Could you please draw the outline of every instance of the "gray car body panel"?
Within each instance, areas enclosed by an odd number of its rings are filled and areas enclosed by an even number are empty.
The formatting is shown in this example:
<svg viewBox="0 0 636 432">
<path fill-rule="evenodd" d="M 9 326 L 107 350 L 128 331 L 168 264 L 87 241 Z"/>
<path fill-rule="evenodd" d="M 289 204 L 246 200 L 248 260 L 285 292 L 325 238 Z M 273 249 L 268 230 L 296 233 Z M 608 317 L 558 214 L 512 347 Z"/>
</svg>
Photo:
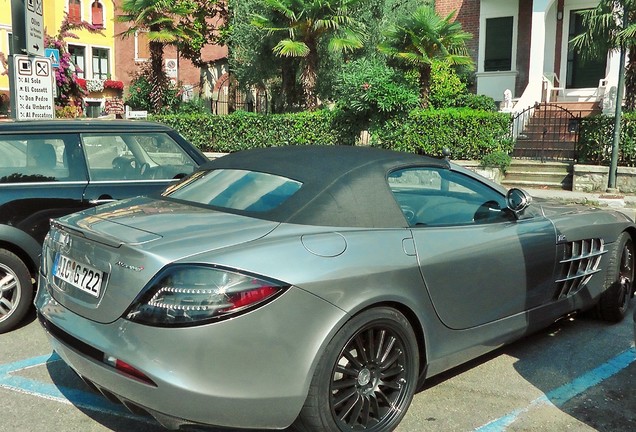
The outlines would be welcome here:
<svg viewBox="0 0 636 432">
<path fill-rule="evenodd" d="M 121 319 L 108 324 L 100 324 L 80 317 L 57 303 L 46 290 L 40 290 L 35 304 L 40 314 L 57 325 L 62 325 L 65 331 L 106 354 L 112 354 L 131 364 L 142 365 L 141 370 L 156 383 L 155 387 L 133 380 L 53 339 L 53 347 L 66 362 L 81 375 L 90 379 L 93 383 L 151 410 L 171 415 L 175 413 L 191 422 L 224 425 L 238 424 L 247 428 L 285 428 L 295 419 L 305 400 L 315 355 L 323 349 L 322 343 L 333 336 L 333 323 L 343 320 L 344 312 L 317 297 L 293 287 L 267 306 L 268 310 L 259 309 L 235 319 L 197 327 L 167 329 L 140 325 Z M 224 337 L 229 333 L 242 335 L 236 339 Z M 289 367 L 290 359 L 297 366 Z"/>
<path fill-rule="evenodd" d="M 382 305 L 397 308 L 409 319 L 421 344 L 423 376 L 430 377 L 504 345 L 567 314 L 593 306 L 603 289 L 607 253 L 600 258 L 600 270 L 577 293 L 555 300 L 558 267 L 567 243 L 590 238 L 604 239 L 606 251 L 620 232 L 634 230 L 633 222 L 618 213 L 535 202 L 514 220 L 490 224 L 437 227 L 408 227 L 406 220 L 393 222 L 399 207 L 393 200 L 385 203 L 390 209 L 376 226 L 358 226 L 374 222 L 374 218 L 352 216 L 356 226 L 345 226 L 346 214 L 328 219 L 338 225 L 324 226 L 285 221 L 283 212 L 271 220 L 161 199 L 140 198 L 63 218 L 46 243 L 47 258 L 36 303 L 42 318 L 83 342 L 143 369 L 159 386 L 154 390 L 78 353 L 70 346 L 52 337 L 55 349 L 79 374 L 121 396 L 163 416 L 179 418 L 177 424 L 193 422 L 232 427 L 284 428 L 300 413 L 315 367 L 332 337 L 353 316 L 366 309 Z M 183 328 L 165 328 L 136 324 L 122 318 L 127 308 L 157 272 L 169 265 L 211 265 L 282 281 L 292 287 L 270 303 L 240 316 L 209 324 Z M 72 257 L 90 264 L 110 263 L 110 280 L 102 298 L 88 303 L 75 291 L 57 287 L 48 279 L 58 230 L 81 233 L 87 239 L 73 238 Z M 488 185 L 504 197 L 506 190 L 450 163 L 447 167 Z M 403 167 L 411 158 L 396 157 L 396 166 Z M 295 213 L 297 220 L 313 220 L 307 213 Z M 219 166 L 234 166 L 240 158 L 236 156 Z M 346 208 L 348 204 L 337 199 L 329 205 Z M 122 227 L 136 233 L 127 241 Z M 316 204 L 307 199 L 303 208 Z"/>
</svg>

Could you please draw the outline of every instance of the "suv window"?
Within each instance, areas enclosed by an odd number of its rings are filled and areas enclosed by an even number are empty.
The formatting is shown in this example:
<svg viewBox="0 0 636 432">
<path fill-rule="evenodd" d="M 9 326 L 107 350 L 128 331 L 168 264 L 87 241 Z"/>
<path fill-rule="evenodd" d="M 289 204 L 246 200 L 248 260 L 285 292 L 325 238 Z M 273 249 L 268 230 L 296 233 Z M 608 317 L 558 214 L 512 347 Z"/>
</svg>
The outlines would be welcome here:
<svg viewBox="0 0 636 432">
<path fill-rule="evenodd" d="M 141 134 L 131 133 L 114 134 L 110 133 L 82 134 L 90 178 L 97 181 L 126 179 L 131 180 L 162 179 L 181 178 L 193 172 L 197 167 L 196 163 L 186 153 L 169 135 L 161 133 L 145 133 Z"/>
<path fill-rule="evenodd" d="M 27 134 L 23 135 L 17 134 L 12 136 L 3 136 L 0 140 L 0 183 L 14 183 L 52 181 L 66 181 L 83 180 L 82 168 L 73 166 L 69 162 L 75 159 L 69 156 L 78 150 L 77 135 L 71 134 Z"/>
</svg>

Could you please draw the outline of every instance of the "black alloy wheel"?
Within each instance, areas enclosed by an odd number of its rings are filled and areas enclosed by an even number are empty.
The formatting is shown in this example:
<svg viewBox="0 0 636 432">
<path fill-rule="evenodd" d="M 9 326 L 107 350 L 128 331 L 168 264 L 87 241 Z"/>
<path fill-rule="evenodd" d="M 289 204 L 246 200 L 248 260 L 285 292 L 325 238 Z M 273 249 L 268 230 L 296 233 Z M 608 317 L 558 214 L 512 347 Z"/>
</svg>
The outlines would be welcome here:
<svg viewBox="0 0 636 432">
<path fill-rule="evenodd" d="M 626 314 L 629 307 L 630 301 L 634 294 L 634 287 L 633 283 L 635 274 L 634 244 L 629 233 L 623 232 L 618 238 L 615 243 L 615 247 L 610 251 L 605 285 L 606 289 L 601 296 L 597 306 L 597 310 L 601 318 L 607 321 L 614 322 L 618 322 L 622 320 Z"/>
<path fill-rule="evenodd" d="M 378 308 L 365 311 L 348 322 L 332 340 L 316 371 L 308 399 L 296 425 L 298 430 L 313 431 L 332 431 L 336 432 L 351 431 L 386 432 L 393 430 L 404 416 L 410 404 L 417 385 L 419 361 L 417 343 L 414 333 L 407 319 L 398 311 L 388 308 Z"/>
</svg>

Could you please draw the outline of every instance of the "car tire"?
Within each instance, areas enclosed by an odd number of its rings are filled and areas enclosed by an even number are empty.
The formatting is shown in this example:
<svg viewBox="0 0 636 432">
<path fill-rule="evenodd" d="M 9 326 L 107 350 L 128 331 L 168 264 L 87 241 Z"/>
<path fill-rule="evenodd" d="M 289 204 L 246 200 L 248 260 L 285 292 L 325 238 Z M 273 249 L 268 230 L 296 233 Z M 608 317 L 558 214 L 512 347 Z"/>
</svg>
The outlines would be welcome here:
<svg viewBox="0 0 636 432">
<path fill-rule="evenodd" d="M 10 251 L 4 249 L 0 249 L 0 333 L 4 333 L 15 328 L 28 312 L 33 298 L 33 286 L 30 273 L 27 267 L 21 259 Z"/>
<path fill-rule="evenodd" d="M 315 370 L 305 404 L 294 426 L 297 431 L 310 432 L 325 432 L 357 431 L 384 432 L 393 430 L 403 418 L 411 402 L 417 385 L 419 365 L 418 346 L 414 332 L 408 320 L 397 310 L 383 307 L 365 311 L 354 317 L 343 326 L 329 343 Z"/>
<path fill-rule="evenodd" d="M 596 307 L 598 316 L 602 319 L 611 322 L 619 322 L 626 316 L 630 301 L 634 293 L 634 285 L 633 287 L 635 258 L 634 255 L 634 244 L 629 233 L 623 232 L 618 238 L 609 254 L 604 289 Z"/>
</svg>

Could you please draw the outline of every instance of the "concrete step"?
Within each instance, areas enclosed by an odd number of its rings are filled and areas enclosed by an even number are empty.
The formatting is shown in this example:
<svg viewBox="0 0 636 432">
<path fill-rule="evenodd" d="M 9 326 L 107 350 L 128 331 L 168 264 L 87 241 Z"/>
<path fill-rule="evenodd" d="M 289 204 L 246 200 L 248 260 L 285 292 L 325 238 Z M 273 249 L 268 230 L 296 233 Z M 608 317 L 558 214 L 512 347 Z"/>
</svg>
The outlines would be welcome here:
<svg viewBox="0 0 636 432">
<path fill-rule="evenodd" d="M 556 183 L 571 182 L 571 174 L 562 172 L 544 172 L 522 171 L 507 169 L 505 177 L 505 181 L 526 181 L 552 183 Z"/>
<path fill-rule="evenodd" d="M 507 187 L 538 188 L 566 189 L 571 191 L 572 185 L 572 164 L 567 162 L 559 162 L 549 161 L 543 162 L 536 160 L 513 159 L 511 164 L 507 170 L 502 184 Z M 532 150 L 527 151 L 532 153 Z"/>
<path fill-rule="evenodd" d="M 501 184 L 507 188 L 518 187 L 518 188 L 535 189 L 549 189 L 568 190 L 572 190 L 572 183 L 552 182 L 541 182 L 529 181 L 517 180 L 513 181 L 503 180 Z"/>
<path fill-rule="evenodd" d="M 528 171 L 539 172 L 543 171 L 548 172 L 561 172 L 567 174 L 572 172 L 572 164 L 565 162 L 558 162 L 550 161 L 542 162 L 538 160 L 533 160 L 513 159 L 509 167 L 508 171 Z"/>
</svg>

